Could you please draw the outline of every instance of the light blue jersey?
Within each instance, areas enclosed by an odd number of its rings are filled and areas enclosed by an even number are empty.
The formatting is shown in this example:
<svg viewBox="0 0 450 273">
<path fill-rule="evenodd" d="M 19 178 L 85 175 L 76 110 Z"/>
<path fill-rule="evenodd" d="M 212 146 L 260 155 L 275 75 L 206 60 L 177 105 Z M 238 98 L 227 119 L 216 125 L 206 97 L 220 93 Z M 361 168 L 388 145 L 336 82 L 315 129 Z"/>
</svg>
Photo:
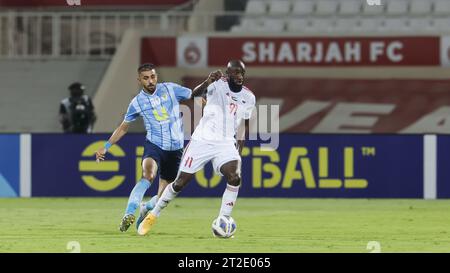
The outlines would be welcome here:
<svg viewBox="0 0 450 273">
<path fill-rule="evenodd" d="M 125 122 L 133 122 L 138 116 L 142 116 L 147 133 L 146 138 L 152 143 L 164 150 L 171 151 L 182 149 L 184 145 L 184 133 L 179 108 L 179 101 L 189 99 L 192 93 L 191 89 L 183 87 L 177 84 L 168 82 L 169 83 L 157 83 L 155 92 L 151 95 L 141 90 L 139 94 L 131 101 L 124 119 Z"/>
</svg>

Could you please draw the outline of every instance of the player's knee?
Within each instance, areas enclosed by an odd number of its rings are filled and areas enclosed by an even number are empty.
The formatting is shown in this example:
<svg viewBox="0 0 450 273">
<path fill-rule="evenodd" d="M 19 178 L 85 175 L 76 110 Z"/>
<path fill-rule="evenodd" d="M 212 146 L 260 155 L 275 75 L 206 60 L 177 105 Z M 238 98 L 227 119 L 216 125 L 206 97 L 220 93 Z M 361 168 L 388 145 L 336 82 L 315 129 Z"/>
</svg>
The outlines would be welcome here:
<svg viewBox="0 0 450 273">
<path fill-rule="evenodd" d="M 232 185 L 233 186 L 240 186 L 241 179 L 240 175 L 236 173 L 231 173 L 233 174 L 229 174 L 227 177 L 228 184 Z"/>
<path fill-rule="evenodd" d="M 179 192 L 184 188 L 185 184 L 186 183 L 182 183 L 184 182 L 180 180 L 177 180 L 173 182 L 173 189 L 175 192 Z"/>
<path fill-rule="evenodd" d="M 144 170 L 143 175 L 143 177 L 149 181 L 150 181 L 150 182 L 154 180 L 156 176 L 154 173 L 150 172 L 145 172 Z"/>
<path fill-rule="evenodd" d="M 173 183 L 173 187 L 172 185 L 174 191 L 179 192 L 186 186 L 193 177 L 193 174 L 184 173 L 182 172 Z"/>
</svg>

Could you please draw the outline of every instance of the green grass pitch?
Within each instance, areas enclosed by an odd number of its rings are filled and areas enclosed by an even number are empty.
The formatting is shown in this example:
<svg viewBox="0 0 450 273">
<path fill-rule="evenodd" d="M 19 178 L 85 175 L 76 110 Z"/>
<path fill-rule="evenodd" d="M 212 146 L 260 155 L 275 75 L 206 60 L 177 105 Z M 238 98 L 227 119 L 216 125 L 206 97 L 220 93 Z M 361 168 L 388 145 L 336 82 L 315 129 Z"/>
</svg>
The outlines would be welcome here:
<svg viewBox="0 0 450 273">
<path fill-rule="evenodd" d="M 368 199 L 295 199 L 239 198 L 233 212 L 233 216 L 237 223 L 237 231 L 233 239 L 219 239 L 212 236 L 211 223 L 218 213 L 221 202 L 220 198 L 184 198 L 178 197 L 166 208 L 151 232 L 146 236 L 138 236 L 134 225 L 125 233 L 120 233 L 117 229 L 126 204 L 126 198 L 44 198 L 0 199 L 0 252 L 69 252 L 67 244 L 72 241 L 80 242 L 81 252 L 144 252 L 173 253 L 220 252 L 228 253 L 243 252 L 257 253 L 262 252 L 272 253 L 287 252 L 349 252 L 368 253 L 367 245 L 369 241 L 378 241 L 382 252 L 450 252 L 450 200 Z"/>
</svg>

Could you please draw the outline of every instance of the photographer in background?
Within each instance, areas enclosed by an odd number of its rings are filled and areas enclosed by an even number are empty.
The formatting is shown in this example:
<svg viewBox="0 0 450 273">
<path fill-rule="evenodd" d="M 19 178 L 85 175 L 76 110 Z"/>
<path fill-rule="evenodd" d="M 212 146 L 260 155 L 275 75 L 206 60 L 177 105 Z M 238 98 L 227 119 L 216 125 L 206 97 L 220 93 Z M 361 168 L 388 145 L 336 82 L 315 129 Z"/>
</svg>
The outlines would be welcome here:
<svg viewBox="0 0 450 273">
<path fill-rule="evenodd" d="M 84 94 L 85 87 L 82 83 L 75 82 L 68 87 L 70 93 L 70 97 L 63 99 L 60 104 L 59 117 L 61 125 L 62 123 L 63 131 L 66 133 L 91 133 L 96 120 L 96 116 L 94 111 L 94 107 L 91 100 L 88 95 Z"/>
</svg>

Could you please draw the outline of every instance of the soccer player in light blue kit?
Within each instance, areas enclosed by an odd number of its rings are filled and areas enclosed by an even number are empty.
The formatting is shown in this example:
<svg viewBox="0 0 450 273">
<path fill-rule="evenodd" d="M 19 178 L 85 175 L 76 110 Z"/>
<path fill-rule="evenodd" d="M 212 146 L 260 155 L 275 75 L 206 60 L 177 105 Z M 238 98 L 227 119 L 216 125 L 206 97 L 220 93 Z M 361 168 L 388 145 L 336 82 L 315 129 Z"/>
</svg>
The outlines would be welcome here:
<svg viewBox="0 0 450 273">
<path fill-rule="evenodd" d="M 142 160 L 143 175 L 141 179 L 135 186 L 130 194 L 126 210 L 119 227 L 120 231 L 125 232 L 135 221 L 135 212 L 140 203 L 140 216 L 137 222 L 137 227 L 144 218 L 147 212 L 152 209 L 167 185 L 175 180 L 183 151 L 184 141 L 184 135 L 182 127 L 182 121 L 179 110 L 179 101 L 193 98 L 191 89 L 172 83 L 157 83 L 157 75 L 154 64 L 143 64 L 138 69 L 138 80 L 143 89 L 132 100 L 129 106 L 123 122 L 114 132 L 105 145 L 96 152 L 97 161 L 104 160 L 105 155 L 109 148 L 116 143 L 127 133 L 130 123 L 140 115 L 143 119 L 147 133 Z M 145 193 L 159 172 L 160 176 L 160 182 L 157 196 L 154 196 L 148 203 L 141 203 Z M 219 78 L 219 74 L 210 73 L 211 80 Z"/>
</svg>

